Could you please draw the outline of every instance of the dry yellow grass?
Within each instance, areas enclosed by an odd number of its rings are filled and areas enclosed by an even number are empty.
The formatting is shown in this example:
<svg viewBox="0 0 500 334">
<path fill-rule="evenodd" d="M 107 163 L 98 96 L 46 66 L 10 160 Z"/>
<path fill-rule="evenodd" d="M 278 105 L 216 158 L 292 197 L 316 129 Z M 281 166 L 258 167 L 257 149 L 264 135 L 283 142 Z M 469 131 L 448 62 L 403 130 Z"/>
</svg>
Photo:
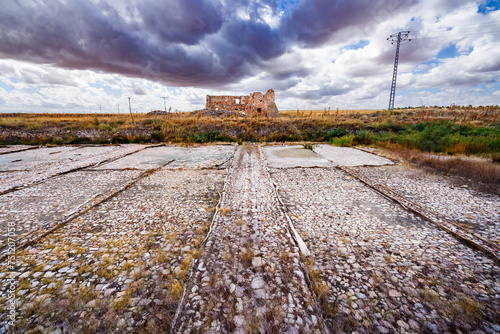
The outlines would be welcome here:
<svg viewBox="0 0 500 334">
<path fill-rule="evenodd" d="M 335 109 L 331 110 L 302 110 L 298 109 L 296 110 L 280 110 L 280 115 L 283 116 L 307 117 L 316 116 L 335 116 L 355 114 L 360 114 L 358 115 L 375 113 L 379 110 L 374 109 L 370 109 L 348 110 L 339 110 Z"/>
</svg>

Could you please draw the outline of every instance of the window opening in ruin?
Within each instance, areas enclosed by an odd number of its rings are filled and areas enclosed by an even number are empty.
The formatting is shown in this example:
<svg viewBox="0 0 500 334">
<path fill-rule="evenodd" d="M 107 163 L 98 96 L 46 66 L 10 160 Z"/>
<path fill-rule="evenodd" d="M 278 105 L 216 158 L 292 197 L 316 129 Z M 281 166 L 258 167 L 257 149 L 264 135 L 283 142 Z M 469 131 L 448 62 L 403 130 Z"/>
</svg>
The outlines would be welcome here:
<svg viewBox="0 0 500 334">
<path fill-rule="evenodd" d="M 239 104 L 240 103 L 240 99 L 238 98 L 239 99 L 235 99 L 235 104 Z"/>
<path fill-rule="evenodd" d="M 257 108 L 257 112 L 261 113 L 262 112 L 262 108 Z"/>
</svg>

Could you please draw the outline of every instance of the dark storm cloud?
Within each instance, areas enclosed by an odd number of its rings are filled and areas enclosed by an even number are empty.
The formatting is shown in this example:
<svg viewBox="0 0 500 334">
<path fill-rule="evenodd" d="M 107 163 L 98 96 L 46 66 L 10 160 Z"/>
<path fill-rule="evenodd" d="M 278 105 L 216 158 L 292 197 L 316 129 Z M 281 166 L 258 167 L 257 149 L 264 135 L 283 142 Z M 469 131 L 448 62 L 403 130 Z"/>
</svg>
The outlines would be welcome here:
<svg viewBox="0 0 500 334">
<path fill-rule="evenodd" d="M 46 63 L 66 68 L 85 69 L 116 73 L 158 81 L 177 86 L 221 87 L 266 70 L 265 62 L 280 56 L 297 44 L 307 47 L 315 47 L 327 42 L 341 29 L 380 20 L 417 0 L 389 1 L 303 0 L 286 15 L 280 18 L 281 2 L 276 0 L 153 0 L 131 1 L 124 5 L 115 5 L 112 0 L 91 2 L 87 0 L 60 1 L 3 0 L 0 15 L 0 57 L 39 63 Z M 272 77 L 278 75 L 284 80 L 306 74 L 308 70 L 298 65 L 293 71 L 279 69 L 279 64 L 268 74 Z M 269 15 L 276 21 L 269 25 Z"/>
<path fill-rule="evenodd" d="M 144 27 L 147 31 L 160 37 L 161 41 L 169 43 L 178 42 L 189 45 L 197 44 L 199 40 L 208 34 L 216 33 L 222 26 L 223 20 L 220 10 L 220 5 L 215 5 L 209 1 L 191 0 L 180 0 L 176 1 L 145 1 L 138 4 L 137 9 L 141 15 L 144 23 Z"/>
<path fill-rule="evenodd" d="M 408 11 L 412 5 L 416 4 L 418 0 L 318 0 L 309 0 L 307 1 L 301 1 L 296 9 L 288 16 L 283 25 L 283 32 L 288 38 L 296 40 L 306 46 L 311 47 L 319 46 L 327 42 L 339 31 L 346 28 L 368 29 L 375 23 L 380 23 L 404 10 Z"/>
</svg>

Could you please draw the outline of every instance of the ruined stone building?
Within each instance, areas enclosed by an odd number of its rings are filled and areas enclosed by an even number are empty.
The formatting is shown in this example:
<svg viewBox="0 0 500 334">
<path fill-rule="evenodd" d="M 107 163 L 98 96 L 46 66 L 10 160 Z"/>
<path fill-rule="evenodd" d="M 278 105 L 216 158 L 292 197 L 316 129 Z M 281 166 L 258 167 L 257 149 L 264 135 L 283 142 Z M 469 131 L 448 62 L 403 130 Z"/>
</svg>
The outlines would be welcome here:
<svg viewBox="0 0 500 334">
<path fill-rule="evenodd" d="M 258 115 L 274 117 L 279 116 L 279 112 L 275 102 L 275 94 L 273 89 L 269 89 L 264 95 L 258 91 L 246 96 L 215 96 L 207 95 L 206 100 L 206 109 L 213 110 L 229 111 L 238 112 L 242 111 L 247 115 Z"/>
</svg>

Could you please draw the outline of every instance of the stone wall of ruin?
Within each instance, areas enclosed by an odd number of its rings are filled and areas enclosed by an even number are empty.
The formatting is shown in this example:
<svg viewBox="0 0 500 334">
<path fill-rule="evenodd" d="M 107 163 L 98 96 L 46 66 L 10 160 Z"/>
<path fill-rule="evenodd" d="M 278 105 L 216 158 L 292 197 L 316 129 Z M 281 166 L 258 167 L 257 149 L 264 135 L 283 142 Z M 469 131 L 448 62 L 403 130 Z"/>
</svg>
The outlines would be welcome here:
<svg viewBox="0 0 500 334">
<path fill-rule="evenodd" d="M 275 103 L 275 93 L 271 88 L 264 95 L 258 91 L 247 96 L 215 96 L 207 95 L 206 102 L 206 109 L 213 110 L 220 110 L 237 112 L 242 111 L 250 115 L 258 115 L 275 117 L 280 115 Z"/>
</svg>

